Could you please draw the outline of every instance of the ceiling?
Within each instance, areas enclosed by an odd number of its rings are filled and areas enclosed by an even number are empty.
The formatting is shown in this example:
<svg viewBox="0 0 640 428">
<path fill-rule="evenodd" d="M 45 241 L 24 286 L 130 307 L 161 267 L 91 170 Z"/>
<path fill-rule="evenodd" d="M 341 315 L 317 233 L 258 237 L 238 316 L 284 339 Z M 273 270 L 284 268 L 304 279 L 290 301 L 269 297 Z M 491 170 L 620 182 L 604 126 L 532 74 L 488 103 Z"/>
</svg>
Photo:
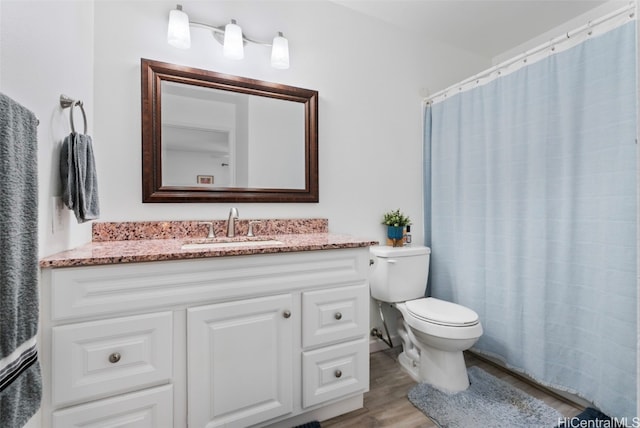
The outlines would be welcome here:
<svg viewBox="0 0 640 428">
<path fill-rule="evenodd" d="M 525 0 L 333 0 L 336 3 L 389 24 L 404 27 L 418 36 L 437 40 L 489 58 L 493 58 L 534 38 L 578 16 L 607 2 L 603 0 L 539 0 L 535 1 Z M 627 5 L 629 1 L 615 1 L 615 8 Z"/>
</svg>

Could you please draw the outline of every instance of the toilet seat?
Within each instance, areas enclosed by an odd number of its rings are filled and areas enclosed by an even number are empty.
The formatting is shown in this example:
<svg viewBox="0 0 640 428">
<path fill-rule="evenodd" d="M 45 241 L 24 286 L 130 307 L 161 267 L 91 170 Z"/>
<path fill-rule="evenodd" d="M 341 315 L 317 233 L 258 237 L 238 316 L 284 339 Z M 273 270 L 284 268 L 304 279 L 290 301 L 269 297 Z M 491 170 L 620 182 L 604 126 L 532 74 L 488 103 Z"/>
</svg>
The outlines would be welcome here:
<svg viewBox="0 0 640 428">
<path fill-rule="evenodd" d="M 406 309 L 412 316 L 422 321 L 448 327 L 466 327 L 475 325 L 479 323 L 479 318 L 476 312 L 466 307 L 453 303 L 430 297 L 426 298 L 417 299 L 405 302 Z"/>
<path fill-rule="evenodd" d="M 401 313 L 406 323 L 414 329 L 432 336 L 448 339 L 460 339 L 464 340 L 468 339 L 479 338 L 483 332 L 482 324 L 478 321 L 473 324 L 463 324 L 445 325 L 441 322 L 436 322 L 424 318 L 434 318 L 433 314 L 429 317 L 424 313 L 417 315 L 410 311 L 406 305 L 414 301 L 401 302 L 394 305 Z M 462 307 L 474 313 L 477 320 L 477 314 L 470 309 Z M 450 303 L 451 305 L 460 306 L 449 302 L 439 301 L 445 303 Z M 425 300 L 433 298 L 424 298 L 416 300 Z M 435 304 L 440 305 L 437 301 Z M 447 304 L 442 306 L 448 307 Z"/>
</svg>

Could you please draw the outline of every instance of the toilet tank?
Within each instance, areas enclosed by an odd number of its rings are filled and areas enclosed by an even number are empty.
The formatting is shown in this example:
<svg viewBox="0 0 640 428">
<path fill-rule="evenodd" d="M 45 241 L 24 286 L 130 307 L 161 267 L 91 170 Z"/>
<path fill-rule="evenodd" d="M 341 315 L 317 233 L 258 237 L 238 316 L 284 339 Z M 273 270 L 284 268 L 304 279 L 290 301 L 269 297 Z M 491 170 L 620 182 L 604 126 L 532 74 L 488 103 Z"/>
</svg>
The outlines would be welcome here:
<svg viewBox="0 0 640 428">
<path fill-rule="evenodd" d="M 381 246 L 371 246 L 370 251 L 373 262 L 370 273 L 370 286 L 371 296 L 378 300 L 386 302 L 402 302 L 424 297 L 426 289 L 429 268 L 430 248 L 422 246 L 399 247 Z"/>
</svg>

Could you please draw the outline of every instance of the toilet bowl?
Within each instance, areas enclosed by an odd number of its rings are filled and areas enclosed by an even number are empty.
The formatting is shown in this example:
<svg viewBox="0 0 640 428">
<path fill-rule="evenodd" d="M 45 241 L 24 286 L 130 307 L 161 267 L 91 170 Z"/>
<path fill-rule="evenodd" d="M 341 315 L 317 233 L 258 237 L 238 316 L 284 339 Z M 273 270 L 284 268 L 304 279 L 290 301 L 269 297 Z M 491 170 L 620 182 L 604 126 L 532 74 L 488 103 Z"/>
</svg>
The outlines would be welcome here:
<svg viewBox="0 0 640 428">
<path fill-rule="evenodd" d="M 403 369 L 417 382 L 426 382 L 446 392 L 457 392 L 467 389 L 469 384 L 463 352 L 473 346 L 483 332 L 477 313 L 463 306 L 431 297 L 424 297 L 428 275 L 430 252 L 429 247 L 371 247 L 373 261 L 370 279 L 371 295 L 376 300 L 389 303 L 400 311 L 398 333 L 402 341 L 403 350 L 399 357 L 399 361 Z"/>
<path fill-rule="evenodd" d="M 482 334 L 482 327 L 475 312 L 463 306 L 433 298 L 423 298 L 393 305 L 403 314 L 399 330 L 403 345 L 403 355 L 399 360 L 404 369 L 418 382 L 425 382 L 448 392 L 455 392 L 467 389 L 469 384 L 463 352 L 473 346 Z M 405 350 L 417 348 L 417 355 Z M 433 313 L 447 315 L 440 318 Z M 448 313 L 439 311 L 448 309 Z"/>
</svg>

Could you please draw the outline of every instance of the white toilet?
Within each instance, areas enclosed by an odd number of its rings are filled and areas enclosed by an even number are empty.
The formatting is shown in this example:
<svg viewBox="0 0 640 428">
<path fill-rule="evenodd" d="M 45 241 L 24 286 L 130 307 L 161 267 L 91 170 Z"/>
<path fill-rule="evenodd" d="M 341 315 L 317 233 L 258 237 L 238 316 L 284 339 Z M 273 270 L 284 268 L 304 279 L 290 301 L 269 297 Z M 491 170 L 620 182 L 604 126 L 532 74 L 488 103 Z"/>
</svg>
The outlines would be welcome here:
<svg viewBox="0 0 640 428">
<path fill-rule="evenodd" d="M 460 305 L 430 297 L 424 298 L 429 270 L 430 248 L 422 246 L 401 247 L 375 246 L 370 249 L 373 259 L 370 281 L 371 296 L 378 301 L 390 303 L 398 309 L 403 317 L 397 329 L 403 344 L 403 351 L 399 357 L 400 365 L 418 382 L 425 382 L 447 392 L 456 392 L 468 389 L 469 383 L 463 353 L 473 345 L 484 332 L 476 312 Z"/>
</svg>

